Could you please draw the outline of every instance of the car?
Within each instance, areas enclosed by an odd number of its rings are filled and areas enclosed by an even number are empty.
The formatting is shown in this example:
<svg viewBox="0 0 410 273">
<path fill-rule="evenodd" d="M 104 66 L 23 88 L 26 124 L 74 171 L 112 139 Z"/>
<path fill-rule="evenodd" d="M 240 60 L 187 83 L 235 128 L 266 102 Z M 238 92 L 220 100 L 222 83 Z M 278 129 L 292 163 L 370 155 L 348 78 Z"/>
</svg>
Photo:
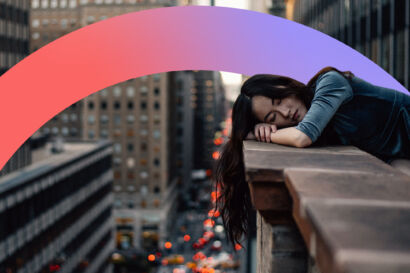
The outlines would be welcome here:
<svg viewBox="0 0 410 273">
<path fill-rule="evenodd" d="M 173 254 L 175 255 L 166 256 L 168 257 L 163 258 L 163 263 L 166 263 L 168 265 L 180 265 L 184 263 L 184 258 L 183 256 L 178 254 Z"/>
</svg>

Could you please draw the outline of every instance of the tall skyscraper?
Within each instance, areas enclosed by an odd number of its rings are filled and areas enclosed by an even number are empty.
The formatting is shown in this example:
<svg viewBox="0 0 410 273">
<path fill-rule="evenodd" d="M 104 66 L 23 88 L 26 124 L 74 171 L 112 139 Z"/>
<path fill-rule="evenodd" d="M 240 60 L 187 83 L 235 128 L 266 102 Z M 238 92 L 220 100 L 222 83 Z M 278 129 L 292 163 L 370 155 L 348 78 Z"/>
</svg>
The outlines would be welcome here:
<svg viewBox="0 0 410 273">
<path fill-rule="evenodd" d="M 107 88 L 89 96 L 66 109 L 43 126 L 42 131 L 53 136 L 61 136 L 69 140 L 81 140 L 112 139 L 114 149 L 113 161 L 114 183 L 114 204 L 119 233 L 117 237 L 119 247 L 129 247 L 127 245 L 153 247 L 165 240 L 170 219 L 176 206 L 178 180 L 183 182 L 190 177 L 190 158 L 186 158 L 192 150 L 187 142 L 191 141 L 189 125 L 190 113 L 190 92 L 188 72 L 174 72 L 151 75 L 129 80 Z M 33 51 L 65 34 L 92 23 L 129 12 L 174 5 L 177 1 L 169 0 L 93 0 L 62 0 L 58 1 L 48 0 L 32 1 L 31 32 L 31 50 Z M 183 86 L 177 90 L 171 90 L 170 86 L 173 82 Z M 173 151 L 182 143 L 183 150 Z M 181 133 L 173 138 L 171 132 Z M 173 105 L 176 98 L 181 104 Z M 187 79 L 187 83 L 181 81 Z"/>
<path fill-rule="evenodd" d="M 192 100 L 193 100 L 194 114 L 194 137 L 195 141 L 194 154 L 194 169 L 211 169 L 213 163 L 212 154 L 214 150 L 214 144 L 215 132 L 221 129 L 221 122 L 225 120 L 226 108 L 225 92 L 220 72 L 212 71 L 195 71 L 194 76 L 194 86 Z"/>
<path fill-rule="evenodd" d="M 409 62 L 410 64 L 409 38 L 410 2 L 407 0 L 381 0 L 377 1 L 367 0 L 360 1 L 348 0 L 343 1 L 309 0 L 292 0 L 292 4 L 294 11 L 294 20 L 325 33 L 335 38 L 357 50 L 382 67 L 384 70 L 392 75 L 408 89 L 410 86 L 410 77 Z"/>
<path fill-rule="evenodd" d="M 0 272 L 24 272 L 35 273 L 56 271 L 61 272 L 83 272 L 108 273 L 113 271 L 108 259 L 114 247 L 114 224 L 112 216 L 112 175 L 111 164 L 112 148 L 110 142 L 103 142 L 98 144 L 88 143 L 66 144 L 64 151 L 54 154 L 50 153 L 44 158 L 37 161 L 21 170 L 0 177 Z"/>
<path fill-rule="evenodd" d="M 28 23 L 29 14 L 30 0 L 8 1 L 2 0 L 4 1 L 0 1 L 0 75 L 1 75 L 29 54 L 29 21 Z M 31 160 L 30 151 L 30 144 L 27 142 L 20 147 L 20 148 L 0 171 L 0 176 L 30 164 Z M 2 90 L 2 92 L 7 92 L 7 90 Z"/>
</svg>

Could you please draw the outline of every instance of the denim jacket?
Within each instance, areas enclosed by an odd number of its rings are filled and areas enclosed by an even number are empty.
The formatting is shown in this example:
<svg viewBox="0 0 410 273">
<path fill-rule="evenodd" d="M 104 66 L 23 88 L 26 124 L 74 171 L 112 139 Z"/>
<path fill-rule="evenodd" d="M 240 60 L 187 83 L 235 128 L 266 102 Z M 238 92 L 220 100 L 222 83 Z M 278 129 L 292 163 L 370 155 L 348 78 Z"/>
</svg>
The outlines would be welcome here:
<svg viewBox="0 0 410 273">
<path fill-rule="evenodd" d="M 348 80 L 336 71 L 330 71 L 319 76 L 316 82 L 314 97 L 310 108 L 302 121 L 295 127 L 304 133 L 314 142 L 319 138 L 325 127 L 329 126 L 336 134 L 341 143 L 347 145 L 353 145 L 380 158 L 385 161 L 389 161 L 395 158 L 410 158 L 410 95 L 391 89 L 373 85 L 357 77 Z"/>
</svg>

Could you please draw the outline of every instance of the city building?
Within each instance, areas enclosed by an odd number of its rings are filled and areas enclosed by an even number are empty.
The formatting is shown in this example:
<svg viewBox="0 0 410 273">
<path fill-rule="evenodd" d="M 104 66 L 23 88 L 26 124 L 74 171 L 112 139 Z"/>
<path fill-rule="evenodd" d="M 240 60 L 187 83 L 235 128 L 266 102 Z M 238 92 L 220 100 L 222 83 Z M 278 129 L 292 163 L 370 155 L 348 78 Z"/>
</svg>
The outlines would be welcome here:
<svg viewBox="0 0 410 273">
<path fill-rule="evenodd" d="M 214 71 L 195 71 L 194 76 L 194 86 L 192 100 L 194 111 L 194 137 L 195 141 L 194 152 L 194 169 L 212 169 L 213 161 L 212 154 L 215 149 L 214 141 L 216 132 L 222 130 L 221 123 L 226 119 L 226 111 L 227 107 L 225 97 L 225 92 L 220 72 Z"/>
<path fill-rule="evenodd" d="M 22 0 L 18 1 L 8 0 L 2 0 L 0 3 L 0 75 L 1 75 L 29 54 L 29 21 L 28 23 L 29 14 L 30 0 Z M 0 171 L 0 176 L 30 164 L 31 160 L 29 143 L 25 143 L 13 156 Z M 2 90 L 3 92 L 7 92 L 7 90 Z"/>
<path fill-rule="evenodd" d="M 183 89 L 173 91 L 170 87 L 173 77 L 179 81 L 188 77 L 188 72 L 174 72 L 151 75 L 129 80 L 101 90 L 74 104 L 52 119 L 42 127 L 41 132 L 50 133 L 52 137 L 61 136 L 68 140 L 86 140 L 109 139 L 113 141 L 114 213 L 117 224 L 117 244 L 118 248 L 143 247 L 151 248 L 162 244 L 165 238 L 176 207 L 178 191 L 177 183 L 189 183 L 191 159 L 189 155 L 192 151 L 190 122 L 191 114 L 185 112 L 190 111 L 190 90 L 189 83 L 183 83 Z M 176 1 L 170 0 L 87 0 L 54 1 L 50 0 L 32 1 L 31 18 L 31 52 L 74 30 L 92 23 L 122 14 L 141 10 L 175 5 Z M 181 101 L 180 105 L 173 106 L 174 95 Z M 175 157 L 173 149 L 177 149 L 179 154 Z M 182 149 L 178 148 L 180 143 L 184 143 Z M 173 137 L 171 133 L 180 134 Z M 172 113 L 181 113 L 176 116 Z"/>
<path fill-rule="evenodd" d="M 409 46 L 409 32 L 410 2 L 407 0 L 381 0 L 375 1 L 371 0 L 355 1 L 351 0 L 339 1 L 317 0 L 291 0 L 291 5 L 293 9 L 293 19 L 298 22 L 318 30 L 331 36 L 357 50 L 372 60 L 394 77 L 409 90 L 409 77 L 410 73 L 409 68 L 410 57 Z"/>
<path fill-rule="evenodd" d="M 112 146 L 108 141 L 97 143 L 75 143 L 66 144 L 63 149 L 53 149 L 54 153 L 49 152 L 53 145 L 46 145 L 43 152 L 37 151 L 37 155 L 32 155 L 39 160 L 19 170 L 0 177 L 0 272 L 49 272 L 53 270 L 60 272 L 113 272 L 108 259 L 114 247 L 114 224 L 112 216 L 112 208 L 113 198 L 111 189 L 113 183 L 111 166 Z"/>
</svg>

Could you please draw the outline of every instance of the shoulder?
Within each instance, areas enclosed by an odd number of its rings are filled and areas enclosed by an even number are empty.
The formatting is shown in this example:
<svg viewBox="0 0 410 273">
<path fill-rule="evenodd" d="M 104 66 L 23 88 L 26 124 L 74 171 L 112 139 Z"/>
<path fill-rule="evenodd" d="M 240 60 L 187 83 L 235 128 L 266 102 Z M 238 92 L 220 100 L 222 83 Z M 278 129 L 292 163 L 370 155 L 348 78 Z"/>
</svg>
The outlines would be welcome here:
<svg viewBox="0 0 410 273">
<path fill-rule="evenodd" d="M 330 93 L 334 95 L 338 94 L 342 95 L 343 99 L 351 98 L 353 95 L 353 91 L 349 81 L 342 75 L 336 71 L 329 71 L 324 73 L 317 78 L 314 90 L 315 95 Z"/>
<path fill-rule="evenodd" d="M 324 73 L 317 78 L 316 82 L 316 86 L 318 86 L 320 84 L 338 83 L 341 84 L 349 84 L 349 81 L 342 75 L 336 71 L 332 70 Z"/>
</svg>

